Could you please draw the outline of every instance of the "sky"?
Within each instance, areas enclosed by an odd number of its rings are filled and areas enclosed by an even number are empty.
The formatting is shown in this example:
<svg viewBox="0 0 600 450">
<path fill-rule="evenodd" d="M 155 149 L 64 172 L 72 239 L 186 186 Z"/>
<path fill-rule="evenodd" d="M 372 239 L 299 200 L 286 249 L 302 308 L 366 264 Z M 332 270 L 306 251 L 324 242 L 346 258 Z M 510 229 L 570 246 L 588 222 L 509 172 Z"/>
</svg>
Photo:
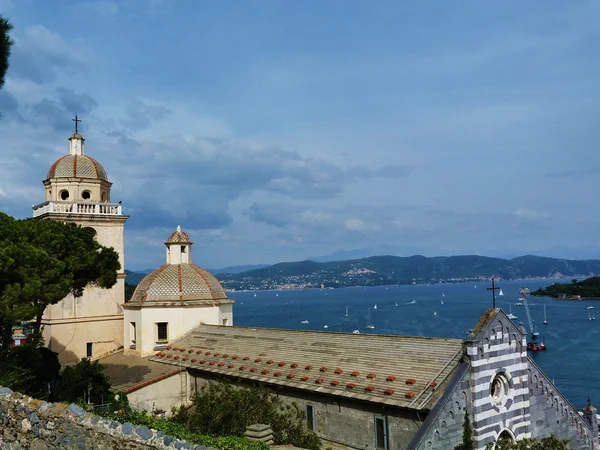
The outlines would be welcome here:
<svg viewBox="0 0 600 450">
<path fill-rule="evenodd" d="M 467 254 L 507 257 L 529 254 L 576 259 L 600 258 L 600 210 L 598 202 L 600 163 L 600 1 L 386 1 L 331 0 L 281 1 L 103 0 L 85 1 L 0 0 L 0 14 L 12 21 L 14 44 L 5 86 L 0 91 L 0 210 L 18 218 L 32 217 L 31 207 L 44 201 L 43 181 L 51 164 L 67 152 L 75 113 L 81 119 L 80 132 L 86 139 L 86 153 L 102 163 L 112 184 L 112 201 L 122 201 L 126 221 L 125 267 L 131 270 L 150 269 L 164 263 L 164 241 L 179 224 L 194 239 L 194 263 L 212 269 L 238 264 L 267 264 L 311 258 L 340 259 L 381 254 L 433 256 Z"/>
</svg>

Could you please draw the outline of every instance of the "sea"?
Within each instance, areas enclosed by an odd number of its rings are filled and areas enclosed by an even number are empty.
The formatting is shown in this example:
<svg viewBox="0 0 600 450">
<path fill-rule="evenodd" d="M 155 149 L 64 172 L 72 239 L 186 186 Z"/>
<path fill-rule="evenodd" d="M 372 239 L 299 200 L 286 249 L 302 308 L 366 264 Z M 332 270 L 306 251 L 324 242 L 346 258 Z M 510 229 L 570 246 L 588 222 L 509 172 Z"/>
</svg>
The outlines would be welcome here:
<svg viewBox="0 0 600 450">
<path fill-rule="evenodd" d="M 234 325 L 241 326 L 351 333 L 357 329 L 362 334 L 376 334 L 457 338 L 464 339 L 486 310 L 492 306 L 492 296 L 489 283 L 470 282 L 466 283 L 296 290 L 230 292 L 229 297 L 237 301 L 234 305 Z M 593 300 L 560 300 L 542 297 L 529 297 L 530 312 L 536 327 L 548 346 L 545 352 L 529 352 L 530 356 L 545 372 L 567 399 L 580 411 L 584 406 L 588 397 L 600 409 L 600 303 Z M 529 331 L 525 307 L 515 305 L 520 302 L 519 289 L 526 286 L 532 291 L 561 280 L 527 280 L 523 281 L 502 281 L 498 283 L 504 295 L 496 297 L 496 305 L 506 312 L 512 311 L 519 318 L 513 321 L 517 324 L 522 322 Z M 589 320 L 590 314 L 597 310 L 587 308 L 597 305 L 598 320 Z M 544 302 L 548 324 L 544 325 Z M 370 324 L 375 328 L 366 328 Z"/>
</svg>

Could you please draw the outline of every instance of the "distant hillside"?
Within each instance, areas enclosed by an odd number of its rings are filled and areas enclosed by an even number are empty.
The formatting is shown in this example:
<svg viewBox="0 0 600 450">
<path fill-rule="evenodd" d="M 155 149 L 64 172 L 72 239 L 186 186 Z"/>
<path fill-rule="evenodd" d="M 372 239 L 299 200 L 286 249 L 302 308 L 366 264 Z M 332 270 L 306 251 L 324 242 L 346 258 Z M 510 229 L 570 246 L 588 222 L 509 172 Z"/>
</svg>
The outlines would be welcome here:
<svg viewBox="0 0 600 450">
<path fill-rule="evenodd" d="M 244 272 L 264 268 L 269 266 L 266 264 L 256 264 L 254 265 L 242 265 L 230 266 L 219 269 L 209 270 L 213 275 L 226 273 L 231 274 L 236 274 Z"/>
<path fill-rule="evenodd" d="M 127 284 L 132 285 L 136 285 L 148 274 L 146 273 L 133 272 L 126 269 L 125 272 L 127 275 L 125 280 Z"/>
<path fill-rule="evenodd" d="M 556 298 L 571 298 L 575 296 L 590 299 L 588 298 L 600 299 L 600 277 L 592 277 L 582 281 L 573 280 L 569 283 L 555 283 L 545 288 L 541 288 L 533 292 L 532 295 L 545 296 Z"/>
<path fill-rule="evenodd" d="M 492 276 L 503 279 L 559 277 L 563 276 L 570 277 L 578 275 L 591 276 L 600 273 L 600 260 L 566 260 L 528 255 L 511 259 L 504 259 L 472 255 L 428 258 L 419 255 L 410 257 L 378 256 L 344 261 L 324 262 L 307 261 L 280 263 L 266 267 L 234 274 L 221 274 L 217 276 L 226 288 L 247 289 L 310 288 L 323 286 L 330 287 L 369 286 L 399 284 L 448 282 L 488 279 Z"/>
</svg>

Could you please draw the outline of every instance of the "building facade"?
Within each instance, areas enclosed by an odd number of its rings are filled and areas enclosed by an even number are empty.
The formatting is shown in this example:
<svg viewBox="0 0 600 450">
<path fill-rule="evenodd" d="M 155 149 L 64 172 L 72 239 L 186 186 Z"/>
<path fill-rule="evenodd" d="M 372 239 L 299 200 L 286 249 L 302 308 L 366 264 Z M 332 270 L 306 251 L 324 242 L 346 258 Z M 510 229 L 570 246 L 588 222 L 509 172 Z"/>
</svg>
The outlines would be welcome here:
<svg viewBox="0 0 600 450">
<path fill-rule="evenodd" d="M 85 154 L 85 139 L 77 132 L 69 138 L 69 153 L 52 164 L 44 181 L 45 201 L 33 207 L 33 217 L 37 219 L 52 220 L 74 223 L 93 230 L 99 243 L 118 252 L 121 268 L 116 285 L 109 289 L 87 287 L 82 297 L 76 298 L 70 295 L 58 303 L 47 308 L 42 319 L 43 335 L 46 345 L 57 353 L 61 364 L 75 363 L 84 357 L 96 358 L 121 348 L 123 344 L 123 314 L 121 306 L 124 302 L 124 225 L 128 217 L 122 214 L 122 203 L 111 203 L 111 186 L 105 170 L 99 162 Z"/>
</svg>

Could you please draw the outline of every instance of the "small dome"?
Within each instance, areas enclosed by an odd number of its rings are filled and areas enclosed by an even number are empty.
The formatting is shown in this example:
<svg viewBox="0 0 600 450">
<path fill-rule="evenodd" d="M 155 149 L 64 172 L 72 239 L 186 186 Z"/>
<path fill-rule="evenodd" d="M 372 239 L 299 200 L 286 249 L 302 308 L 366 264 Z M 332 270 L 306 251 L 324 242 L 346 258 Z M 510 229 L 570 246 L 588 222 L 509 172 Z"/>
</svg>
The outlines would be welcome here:
<svg viewBox="0 0 600 450">
<path fill-rule="evenodd" d="M 172 233 L 165 243 L 166 244 L 180 244 L 182 243 L 193 244 L 193 243 L 189 237 L 188 234 L 182 231 L 180 226 L 178 226 L 175 232 Z"/>
<path fill-rule="evenodd" d="M 165 264 L 147 275 L 138 285 L 131 299 L 127 304 L 133 306 L 153 306 L 212 305 L 216 303 L 232 302 L 227 296 L 219 281 L 211 274 L 202 268 L 192 264 Z"/>
<path fill-rule="evenodd" d="M 47 179 L 65 177 L 70 177 L 93 178 L 108 181 L 106 172 L 100 163 L 87 155 L 74 155 L 70 154 L 62 157 L 55 162 L 50 168 L 47 175 Z"/>
</svg>

